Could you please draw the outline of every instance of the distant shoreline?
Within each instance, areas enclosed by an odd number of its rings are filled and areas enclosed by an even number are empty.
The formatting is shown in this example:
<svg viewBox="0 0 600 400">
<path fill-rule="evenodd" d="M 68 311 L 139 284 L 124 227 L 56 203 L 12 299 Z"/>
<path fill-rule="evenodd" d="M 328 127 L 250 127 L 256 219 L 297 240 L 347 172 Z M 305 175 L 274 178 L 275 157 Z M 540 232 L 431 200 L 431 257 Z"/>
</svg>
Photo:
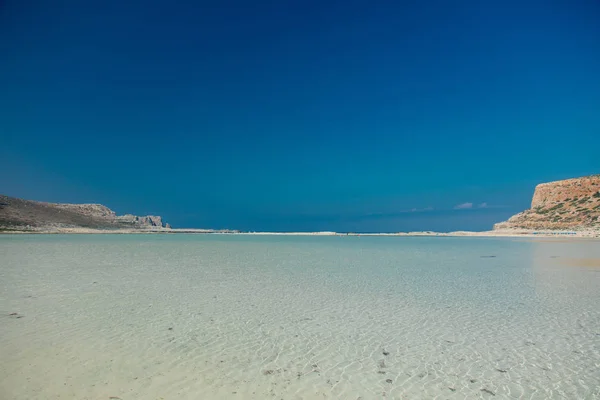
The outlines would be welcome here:
<svg viewBox="0 0 600 400">
<path fill-rule="evenodd" d="M 507 221 L 495 223 L 492 230 L 479 232 L 465 231 L 444 232 L 422 231 L 383 233 L 352 233 L 327 231 L 319 232 L 244 232 L 232 229 L 174 229 L 168 224 L 163 222 L 162 217 L 154 215 L 138 216 L 127 214 L 120 216 L 104 205 L 94 204 L 49 203 L 22 199 L 0 195 L 0 234 L 218 234 L 292 236 L 377 236 L 400 237 L 406 236 L 417 237 L 552 237 L 575 238 L 600 238 L 600 174 L 545 183 L 536 186 L 530 208 L 511 217 Z"/>
<path fill-rule="evenodd" d="M 222 235 L 269 236 L 345 236 L 392 237 L 550 237 L 573 238 L 600 238 L 600 230 L 565 231 L 561 230 L 498 230 L 477 232 L 469 231 L 441 232 L 423 231 L 388 233 L 347 233 L 326 231 L 320 232 L 247 232 L 223 230 L 199 229 L 118 229 L 114 230 L 106 229 L 71 228 L 58 228 L 54 229 L 40 229 L 30 230 L 10 229 L 0 230 L 0 234 L 125 234 L 199 234 Z"/>
</svg>

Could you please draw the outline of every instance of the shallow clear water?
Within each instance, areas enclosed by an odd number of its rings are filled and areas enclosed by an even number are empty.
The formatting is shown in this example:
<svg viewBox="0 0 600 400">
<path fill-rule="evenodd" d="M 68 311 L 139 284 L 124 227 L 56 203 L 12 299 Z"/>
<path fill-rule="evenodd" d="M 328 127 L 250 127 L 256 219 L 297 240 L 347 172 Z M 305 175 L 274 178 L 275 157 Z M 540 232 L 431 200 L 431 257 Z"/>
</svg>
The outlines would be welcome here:
<svg viewBox="0 0 600 400">
<path fill-rule="evenodd" d="M 515 398 L 524 399 L 600 399 L 600 241 L 463 238 L 230 236 L 176 235 L 0 235 L 0 398 L 25 399 L 75 398 L 80 399 L 299 399 L 430 399 Z"/>
</svg>

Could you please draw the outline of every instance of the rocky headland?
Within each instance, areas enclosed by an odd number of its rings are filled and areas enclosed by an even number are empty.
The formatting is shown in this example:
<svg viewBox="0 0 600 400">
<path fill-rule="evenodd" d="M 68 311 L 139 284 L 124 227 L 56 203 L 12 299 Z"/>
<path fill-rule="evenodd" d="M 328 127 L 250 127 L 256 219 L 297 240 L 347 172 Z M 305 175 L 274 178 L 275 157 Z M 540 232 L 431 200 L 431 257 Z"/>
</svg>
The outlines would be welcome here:
<svg viewBox="0 0 600 400">
<path fill-rule="evenodd" d="M 531 208 L 513 216 L 506 221 L 494 225 L 494 230 L 520 229 L 533 230 L 600 230 L 600 175 L 593 175 L 584 177 L 539 184 L 535 189 L 532 201 Z"/>
<path fill-rule="evenodd" d="M 52 232 L 69 232 L 75 230 L 129 231 L 161 231 L 170 229 L 169 224 L 165 224 L 160 216 L 137 216 L 129 214 L 120 216 L 107 207 L 99 204 L 74 204 L 39 202 L 0 195 L 0 231 Z"/>
</svg>

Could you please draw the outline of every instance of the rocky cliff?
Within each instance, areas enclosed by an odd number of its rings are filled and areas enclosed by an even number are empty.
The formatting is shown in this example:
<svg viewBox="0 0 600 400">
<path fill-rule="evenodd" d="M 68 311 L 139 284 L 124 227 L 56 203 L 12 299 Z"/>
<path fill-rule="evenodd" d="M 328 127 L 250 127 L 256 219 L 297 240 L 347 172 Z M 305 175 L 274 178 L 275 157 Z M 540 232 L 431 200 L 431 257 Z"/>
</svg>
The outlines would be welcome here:
<svg viewBox="0 0 600 400">
<path fill-rule="evenodd" d="M 32 201 L 0 195 L 0 230 L 52 230 L 60 228 L 118 229 L 138 229 L 142 230 L 170 228 L 164 224 L 160 216 L 145 216 L 141 217 L 129 214 L 122 216 L 117 216 L 115 212 L 105 206 L 98 204 L 67 204 Z"/>
<path fill-rule="evenodd" d="M 552 230 L 561 229 L 600 229 L 600 174 L 585 177 L 540 184 L 536 186 L 531 205 L 531 208 L 513 216 L 507 221 L 499 223 L 494 226 L 494 230 L 513 229 Z"/>
</svg>

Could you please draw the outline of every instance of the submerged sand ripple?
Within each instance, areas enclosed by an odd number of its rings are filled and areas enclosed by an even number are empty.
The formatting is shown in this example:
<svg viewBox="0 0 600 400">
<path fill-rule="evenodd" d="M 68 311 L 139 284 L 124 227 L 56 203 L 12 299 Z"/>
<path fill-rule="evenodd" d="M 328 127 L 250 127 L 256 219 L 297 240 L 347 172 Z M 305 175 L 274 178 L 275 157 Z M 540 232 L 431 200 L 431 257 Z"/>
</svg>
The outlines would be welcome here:
<svg viewBox="0 0 600 400">
<path fill-rule="evenodd" d="M 600 351 L 599 275 L 562 267 L 555 260 L 569 259 L 573 246 L 538 243 L 517 243 L 504 240 L 375 238 L 356 241 L 351 238 L 187 238 L 137 237 L 47 238 L 39 236 L 0 241 L 5 256 L 1 268 L 0 397 L 18 399 L 76 398 L 81 399 L 200 399 L 276 399 L 525 398 L 591 398 L 598 396 Z M 599 256 L 585 242 L 575 249 L 578 255 Z M 480 258 L 491 253 L 496 258 Z"/>
</svg>

